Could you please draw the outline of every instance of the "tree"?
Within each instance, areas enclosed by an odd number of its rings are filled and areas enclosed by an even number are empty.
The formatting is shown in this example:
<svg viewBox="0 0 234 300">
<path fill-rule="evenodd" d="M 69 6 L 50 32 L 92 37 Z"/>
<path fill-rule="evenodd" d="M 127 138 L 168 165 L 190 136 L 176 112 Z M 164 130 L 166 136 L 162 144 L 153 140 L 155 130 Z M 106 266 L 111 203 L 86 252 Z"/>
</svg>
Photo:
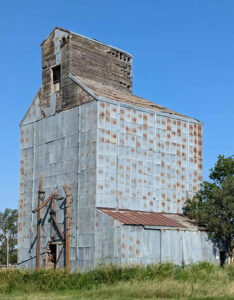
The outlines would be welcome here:
<svg viewBox="0 0 234 300">
<path fill-rule="evenodd" d="M 14 210 L 6 208 L 4 212 L 0 212 L 0 264 L 6 264 L 7 256 L 7 246 L 6 235 L 8 232 L 9 236 L 9 264 L 13 264 L 17 263 L 17 251 L 16 247 L 17 243 L 17 210 Z"/>
<path fill-rule="evenodd" d="M 218 160 L 213 169 L 210 169 L 210 173 L 209 177 L 213 182 L 204 181 L 201 185 L 201 188 L 194 198 L 186 201 L 184 209 L 186 215 L 197 221 L 198 225 L 205 226 L 211 239 L 219 246 L 221 245 L 230 258 L 232 257 L 232 251 L 234 247 L 234 155 L 225 158 L 223 155 L 218 156 Z"/>
</svg>

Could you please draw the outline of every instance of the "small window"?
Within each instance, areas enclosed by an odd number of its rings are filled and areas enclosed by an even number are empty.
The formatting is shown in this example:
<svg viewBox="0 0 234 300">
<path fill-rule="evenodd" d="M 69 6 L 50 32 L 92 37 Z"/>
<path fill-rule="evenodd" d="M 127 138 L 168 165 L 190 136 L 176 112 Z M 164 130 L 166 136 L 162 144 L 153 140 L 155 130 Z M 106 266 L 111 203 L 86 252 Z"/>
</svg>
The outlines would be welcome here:
<svg viewBox="0 0 234 300">
<path fill-rule="evenodd" d="M 54 91 L 58 91 L 60 88 L 60 82 L 61 78 L 60 65 L 53 67 L 52 70 L 52 81 L 53 79 L 52 90 Z"/>
</svg>

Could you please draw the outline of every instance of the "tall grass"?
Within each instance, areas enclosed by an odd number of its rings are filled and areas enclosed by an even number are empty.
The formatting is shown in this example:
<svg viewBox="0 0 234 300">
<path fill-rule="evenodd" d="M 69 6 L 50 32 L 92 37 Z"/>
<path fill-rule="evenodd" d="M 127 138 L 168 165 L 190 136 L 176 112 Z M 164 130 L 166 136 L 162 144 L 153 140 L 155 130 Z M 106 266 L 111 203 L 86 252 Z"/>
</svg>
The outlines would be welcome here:
<svg viewBox="0 0 234 300">
<path fill-rule="evenodd" d="M 47 293 L 65 293 L 69 291 L 69 293 L 81 292 L 88 295 L 88 299 L 95 289 L 96 294 L 95 299 L 99 299 L 97 295 L 101 295 L 100 299 L 108 299 L 109 295 L 113 292 L 112 298 L 109 296 L 109 299 L 137 299 L 150 298 L 150 295 L 156 295 L 166 299 L 171 298 L 198 294 L 207 296 L 211 295 L 223 295 L 234 296 L 234 266 L 226 266 L 222 268 L 212 264 L 206 263 L 201 263 L 184 267 L 178 266 L 168 263 L 164 264 L 150 265 L 146 267 L 140 266 L 131 266 L 119 267 L 111 265 L 107 267 L 103 267 L 84 273 L 70 273 L 63 270 L 42 270 L 38 271 L 20 270 L 4 270 L 0 271 L 0 295 L 10 295 L 16 293 L 24 294 Z M 107 297 L 105 298 L 105 290 Z M 137 297 L 141 294 L 141 298 Z M 129 298 L 126 298 L 128 294 Z"/>
</svg>

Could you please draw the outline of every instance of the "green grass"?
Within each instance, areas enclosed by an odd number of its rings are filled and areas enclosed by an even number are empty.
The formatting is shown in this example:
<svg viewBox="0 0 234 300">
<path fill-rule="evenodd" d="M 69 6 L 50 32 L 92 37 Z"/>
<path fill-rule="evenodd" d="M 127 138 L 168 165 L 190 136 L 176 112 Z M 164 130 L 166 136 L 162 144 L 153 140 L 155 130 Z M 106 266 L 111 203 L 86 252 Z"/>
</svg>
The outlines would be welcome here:
<svg viewBox="0 0 234 300">
<path fill-rule="evenodd" d="M 234 266 L 226 266 L 223 268 L 207 263 L 203 263 L 182 267 L 167 263 L 167 264 L 143 266 L 131 266 L 121 267 L 111 266 L 99 268 L 93 271 L 82 273 L 70 273 L 63 270 L 50 271 L 44 270 L 37 271 L 19 270 L 5 270 L 0 271 L 0 299 L 96 299 L 112 299 L 116 300 L 131 299 L 188 299 L 192 300 L 199 299 L 234 299 Z"/>
</svg>

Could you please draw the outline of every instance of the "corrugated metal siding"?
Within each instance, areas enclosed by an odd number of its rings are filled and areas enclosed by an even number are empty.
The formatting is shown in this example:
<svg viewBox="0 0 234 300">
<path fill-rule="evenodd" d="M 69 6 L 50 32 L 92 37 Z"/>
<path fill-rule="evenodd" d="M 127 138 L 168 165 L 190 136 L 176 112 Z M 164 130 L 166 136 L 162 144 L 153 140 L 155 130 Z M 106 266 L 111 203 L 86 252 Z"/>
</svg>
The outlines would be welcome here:
<svg viewBox="0 0 234 300">
<path fill-rule="evenodd" d="M 19 214 L 19 262 L 28 261 L 21 265 L 27 267 L 35 267 L 36 245 L 36 228 L 37 220 L 36 215 L 31 213 L 32 209 L 37 207 L 37 197 L 40 173 L 44 174 L 44 179 L 43 188 L 47 197 L 55 187 L 60 195 L 64 196 L 63 185 L 68 184 L 72 187 L 71 225 L 70 252 L 71 264 L 71 268 L 93 267 L 94 250 L 95 212 L 96 172 L 96 134 L 97 114 L 96 103 L 94 102 L 76 108 L 62 112 L 53 116 L 42 119 L 38 121 L 26 117 L 21 127 L 21 168 Z M 48 208 L 44 208 L 42 213 L 43 217 L 42 235 L 41 242 L 41 252 L 43 253 L 49 238 L 50 226 Z M 64 212 L 63 201 L 57 202 L 55 202 L 56 218 L 61 228 L 64 228 Z M 60 255 L 59 266 L 63 266 L 63 255 Z M 44 258 L 42 255 L 41 263 L 42 267 L 44 263 Z"/>
<path fill-rule="evenodd" d="M 192 197 L 197 190 L 202 179 L 202 125 L 181 119 L 176 119 L 176 116 L 168 117 L 146 112 L 136 109 L 126 107 L 103 102 L 98 102 L 98 150 L 97 161 L 98 165 L 97 200 L 97 206 L 104 207 L 115 207 L 119 205 L 119 208 L 126 209 L 151 211 L 181 213 L 183 204 L 187 197 Z"/>
<path fill-rule="evenodd" d="M 155 229 L 147 230 L 140 226 L 131 226 L 123 225 L 121 228 L 121 263 L 124 264 L 133 263 L 137 264 L 141 263 L 144 264 L 164 262 L 171 262 L 178 265 L 185 264 L 196 263 L 200 261 L 204 261 L 217 262 L 216 255 L 219 255 L 218 250 L 208 239 L 206 232 L 192 231 Z"/>
<path fill-rule="evenodd" d="M 60 195 L 64 195 L 63 189 L 63 185 L 67 184 L 71 185 L 73 198 L 77 198 L 77 164 L 78 134 L 77 130 L 78 126 L 78 107 L 76 109 L 64 112 L 38 121 L 22 125 L 21 129 L 21 133 L 24 137 L 21 141 L 21 159 L 22 163 L 20 196 L 26 202 L 27 200 L 27 205 L 19 208 L 19 262 L 26 261 L 23 265 L 24 267 L 35 266 L 37 220 L 36 215 L 32 214 L 31 210 L 37 206 L 39 179 L 41 172 L 44 176 L 43 188 L 47 197 L 55 187 Z M 49 238 L 50 226 L 48 208 L 44 208 L 42 214 L 43 218 L 41 244 L 41 252 L 43 253 Z M 71 211 L 72 218 L 71 223 L 71 253 L 73 253 L 72 249 L 76 247 L 75 239 L 76 233 L 74 223 L 76 218 L 75 203 L 72 204 Z M 64 215 L 64 211 L 59 207 L 63 203 L 55 201 L 55 206 L 58 222 L 63 229 Z M 63 254 L 58 264 L 63 265 Z M 44 258 L 42 255 L 41 263 L 42 267 L 44 263 Z M 27 117 L 23 122 L 29 121 Z M 27 242 L 24 238 L 27 237 Z"/>
<path fill-rule="evenodd" d="M 120 264 L 120 259 L 119 255 L 120 251 L 119 247 L 121 224 L 108 216 L 104 214 L 97 210 L 96 215 L 96 221 L 95 244 L 95 264 L 96 266 L 100 265 L 104 265 L 112 263 L 115 264 Z"/>
</svg>

